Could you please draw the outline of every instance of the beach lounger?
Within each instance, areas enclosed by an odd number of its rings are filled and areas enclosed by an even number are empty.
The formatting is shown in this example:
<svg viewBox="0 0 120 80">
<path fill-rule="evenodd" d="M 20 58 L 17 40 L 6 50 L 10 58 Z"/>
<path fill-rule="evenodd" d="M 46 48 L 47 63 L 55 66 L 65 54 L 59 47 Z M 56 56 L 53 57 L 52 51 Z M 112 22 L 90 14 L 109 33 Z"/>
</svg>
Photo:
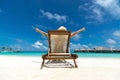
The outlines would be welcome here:
<svg viewBox="0 0 120 80">
<path fill-rule="evenodd" d="M 75 62 L 74 63 L 76 69 L 78 67 L 76 63 L 76 59 L 79 57 L 75 54 L 71 54 L 70 51 L 69 46 L 70 40 L 70 36 L 71 32 L 69 31 L 48 31 L 48 53 L 43 55 L 42 56 L 43 62 L 42 60 L 41 69 L 42 69 L 44 65 L 46 59 L 47 60 L 62 60 L 71 59 Z"/>
</svg>

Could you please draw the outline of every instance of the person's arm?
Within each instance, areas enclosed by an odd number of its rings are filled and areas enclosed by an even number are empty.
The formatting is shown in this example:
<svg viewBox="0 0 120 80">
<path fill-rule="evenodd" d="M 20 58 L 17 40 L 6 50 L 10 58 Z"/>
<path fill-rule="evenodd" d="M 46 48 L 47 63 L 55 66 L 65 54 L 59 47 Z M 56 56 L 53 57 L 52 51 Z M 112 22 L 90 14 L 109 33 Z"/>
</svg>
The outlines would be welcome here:
<svg viewBox="0 0 120 80">
<path fill-rule="evenodd" d="M 49 35 L 45 32 L 37 28 L 36 27 L 36 32 L 38 32 L 45 36 L 47 36 Z"/>
<path fill-rule="evenodd" d="M 71 33 L 71 37 L 72 37 L 83 31 L 85 31 L 85 27 L 83 27 L 83 28 L 78 30 L 75 32 Z"/>
</svg>

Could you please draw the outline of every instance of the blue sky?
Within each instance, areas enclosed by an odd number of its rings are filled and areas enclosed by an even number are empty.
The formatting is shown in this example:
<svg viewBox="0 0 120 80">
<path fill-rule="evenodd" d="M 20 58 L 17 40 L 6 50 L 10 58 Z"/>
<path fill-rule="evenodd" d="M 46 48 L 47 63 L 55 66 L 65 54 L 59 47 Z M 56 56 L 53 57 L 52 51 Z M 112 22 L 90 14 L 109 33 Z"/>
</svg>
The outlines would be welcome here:
<svg viewBox="0 0 120 80">
<path fill-rule="evenodd" d="M 5 46 L 5 47 L 20 48 L 27 51 L 30 50 L 36 50 L 43 51 L 47 50 L 47 38 L 36 32 L 33 27 L 37 27 L 46 32 L 49 30 L 55 30 L 61 26 L 64 26 L 69 30 L 73 32 L 83 27 L 86 27 L 86 31 L 82 32 L 71 39 L 71 49 L 90 48 L 98 47 L 99 46 L 103 46 L 109 48 L 115 48 L 120 49 L 120 1 L 118 0 L 68 0 L 0 0 L 0 47 Z"/>
</svg>

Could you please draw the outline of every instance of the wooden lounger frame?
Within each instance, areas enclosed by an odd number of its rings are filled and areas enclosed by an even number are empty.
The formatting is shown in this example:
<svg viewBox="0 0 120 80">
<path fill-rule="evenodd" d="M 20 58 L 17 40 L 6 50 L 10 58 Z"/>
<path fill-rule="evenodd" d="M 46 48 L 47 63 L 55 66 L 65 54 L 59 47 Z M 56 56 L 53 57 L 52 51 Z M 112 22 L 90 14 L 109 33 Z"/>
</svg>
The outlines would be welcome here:
<svg viewBox="0 0 120 80">
<path fill-rule="evenodd" d="M 48 40 L 49 46 L 48 44 L 49 49 L 48 47 L 48 53 L 44 55 L 42 55 L 42 61 L 43 59 L 41 66 L 41 70 L 43 68 L 45 60 L 62 60 L 69 59 L 73 59 L 75 67 L 76 69 L 78 67 L 76 63 L 76 59 L 79 57 L 75 54 L 70 54 L 69 44 L 70 42 L 70 38 L 71 32 L 69 31 L 48 31 Z M 67 44 L 66 48 L 67 46 L 65 53 L 55 53 L 51 52 L 51 35 L 55 35 L 53 34 L 58 35 L 67 35 L 68 37 Z"/>
</svg>

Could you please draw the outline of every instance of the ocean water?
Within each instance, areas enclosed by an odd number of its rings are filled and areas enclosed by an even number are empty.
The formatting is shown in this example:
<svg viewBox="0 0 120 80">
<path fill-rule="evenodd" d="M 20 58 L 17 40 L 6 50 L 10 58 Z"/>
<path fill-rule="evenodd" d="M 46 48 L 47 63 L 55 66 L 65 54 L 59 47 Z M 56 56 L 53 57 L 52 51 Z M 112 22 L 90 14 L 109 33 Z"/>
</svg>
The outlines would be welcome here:
<svg viewBox="0 0 120 80">
<path fill-rule="evenodd" d="M 96 58 L 120 58 L 120 53 L 76 53 L 80 56 L 78 57 L 88 57 L 93 58 L 91 57 Z"/>
<path fill-rule="evenodd" d="M 39 56 L 43 56 L 42 55 L 47 53 L 39 52 L 34 52 L 28 51 L 26 52 L 1 52 L 0 55 L 3 56 L 29 56 L 27 57 L 31 56 L 35 57 Z"/>
<path fill-rule="evenodd" d="M 82 58 L 83 56 L 83 58 L 87 57 L 92 58 L 120 58 L 120 53 L 74 53 L 72 54 L 76 54 L 80 57 L 78 58 Z M 47 54 L 44 52 L 2 52 L 1 51 L 0 56 L 29 56 L 36 57 L 40 57 L 44 54 Z"/>
</svg>

